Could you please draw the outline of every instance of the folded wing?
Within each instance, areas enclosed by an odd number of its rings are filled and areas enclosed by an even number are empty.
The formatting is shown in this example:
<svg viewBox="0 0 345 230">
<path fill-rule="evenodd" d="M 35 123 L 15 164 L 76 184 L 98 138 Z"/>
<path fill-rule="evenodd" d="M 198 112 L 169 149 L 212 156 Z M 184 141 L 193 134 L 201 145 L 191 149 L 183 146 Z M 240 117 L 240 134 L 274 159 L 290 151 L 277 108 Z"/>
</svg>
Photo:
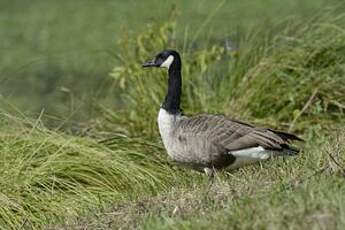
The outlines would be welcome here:
<svg viewBox="0 0 345 230">
<path fill-rule="evenodd" d="M 187 139 L 186 143 L 199 143 L 199 146 L 194 146 L 194 150 L 190 149 L 190 151 L 209 151 L 211 152 L 216 150 L 223 151 L 225 150 L 229 152 L 251 148 L 259 146 L 267 150 L 290 153 L 296 153 L 299 151 L 288 144 L 292 140 L 302 140 L 293 134 L 272 130 L 273 129 L 259 128 L 244 122 L 226 118 L 222 115 L 199 115 L 199 116 L 183 119 L 180 122 L 176 131 L 177 136 Z"/>
</svg>

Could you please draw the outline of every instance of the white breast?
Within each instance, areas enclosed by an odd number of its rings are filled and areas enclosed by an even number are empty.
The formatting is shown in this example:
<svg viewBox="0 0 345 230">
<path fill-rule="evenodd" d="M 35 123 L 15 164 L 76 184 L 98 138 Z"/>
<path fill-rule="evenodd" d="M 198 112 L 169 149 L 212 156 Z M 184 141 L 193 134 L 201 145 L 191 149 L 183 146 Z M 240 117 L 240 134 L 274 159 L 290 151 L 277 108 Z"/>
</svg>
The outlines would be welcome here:
<svg viewBox="0 0 345 230">
<path fill-rule="evenodd" d="M 159 112 L 158 118 L 158 122 L 159 130 L 163 143 L 169 155 L 171 156 L 171 151 L 174 145 L 174 141 L 175 141 L 172 134 L 175 128 L 176 122 L 177 121 L 181 118 L 181 114 L 172 114 L 168 113 L 165 109 L 161 108 Z"/>
</svg>

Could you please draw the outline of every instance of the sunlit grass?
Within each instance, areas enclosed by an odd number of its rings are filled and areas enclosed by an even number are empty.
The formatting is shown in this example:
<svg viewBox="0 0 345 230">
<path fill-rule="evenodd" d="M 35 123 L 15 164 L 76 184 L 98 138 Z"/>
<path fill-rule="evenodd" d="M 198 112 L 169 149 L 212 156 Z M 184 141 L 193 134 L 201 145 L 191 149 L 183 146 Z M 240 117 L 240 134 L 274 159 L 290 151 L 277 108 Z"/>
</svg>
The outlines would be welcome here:
<svg viewBox="0 0 345 230">
<path fill-rule="evenodd" d="M 15 229 L 22 225 L 29 226 L 38 226 L 51 223 L 59 219 L 62 221 L 69 217 L 75 216 L 93 208 L 98 209 L 109 202 L 124 199 L 134 198 L 141 194 L 156 194 L 167 189 L 177 181 L 182 172 L 175 172 L 167 163 L 160 146 L 144 139 L 132 139 L 122 136 L 106 140 L 106 145 L 90 138 L 72 136 L 48 130 L 41 125 L 35 125 L 3 113 L 0 118 L 2 127 L 0 137 L 1 167 L 0 172 L 1 201 L 0 215 L 1 226 L 9 226 Z"/>
</svg>

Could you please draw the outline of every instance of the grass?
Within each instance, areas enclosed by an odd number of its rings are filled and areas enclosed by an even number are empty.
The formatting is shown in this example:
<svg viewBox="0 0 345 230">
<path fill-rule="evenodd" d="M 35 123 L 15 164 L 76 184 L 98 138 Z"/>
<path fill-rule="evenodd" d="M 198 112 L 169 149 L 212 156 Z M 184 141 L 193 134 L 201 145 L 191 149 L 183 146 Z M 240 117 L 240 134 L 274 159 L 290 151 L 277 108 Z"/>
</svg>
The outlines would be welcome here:
<svg viewBox="0 0 345 230">
<path fill-rule="evenodd" d="M 251 228 L 286 229 L 341 229 L 345 220 L 344 203 L 342 198 L 345 189 L 344 182 L 344 168 L 336 164 L 344 164 L 344 149 L 341 144 L 345 137 L 341 134 L 332 140 L 324 137 L 319 137 L 317 146 L 308 146 L 299 158 L 280 159 L 245 168 L 231 174 L 223 173 L 217 175 L 216 181 L 209 191 L 204 189 L 207 181 L 200 183 L 194 182 L 189 188 L 173 188 L 168 192 L 163 192 L 156 196 L 149 196 L 133 202 L 122 202 L 110 208 L 79 220 L 72 225 L 65 225 L 64 228 L 93 229 L 111 229 L 120 226 L 125 228 L 160 229 L 214 229 L 247 229 Z"/>
<path fill-rule="evenodd" d="M 79 112 L 92 119 L 72 127 L 68 119 L 58 126 L 46 123 L 44 110 L 35 119 L 21 112 L 20 96 L 12 98 L 5 92 L 0 113 L 0 226 L 9 229 L 42 229 L 114 229 L 118 228 L 165 229 L 250 229 L 341 229 L 345 222 L 343 195 L 344 191 L 345 155 L 344 143 L 345 73 L 345 16 L 342 12 L 343 4 L 316 11 L 316 8 L 326 3 L 314 1 L 303 3 L 279 1 L 255 2 L 224 2 L 197 4 L 178 2 L 182 6 L 180 15 L 167 3 L 157 6 L 157 0 L 147 3 L 162 21 L 155 23 L 143 12 L 134 20 L 147 20 L 139 28 L 123 29 L 120 38 L 114 40 L 99 32 L 89 34 L 89 30 L 100 30 L 106 33 L 121 22 L 120 15 L 126 16 L 132 2 L 117 5 L 112 1 L 105 1 L 103 6 L 86 0 L 86 6 L 75 14 L 71 13 L 78 2 L 62 2 L 61 6 L 53 7 L 42 1 L 36 1 L 34 5 L 16 2 L 10 4 L 3 1 L 2 23 L 8 26 L 10 32 L 5 37 L 2 49 L 9 53 L 1 61 L 1 76 L 27 75 L 29 84 L 13 79 L 6 81 L 11 90 L 23 88 L 23 96 L 32 86 L 36 89 L 46 88 L 49 94 L 61 85 L 63 93 L 69 94 L 62 100 L 39 91 L 25 98 L 40 108 L 44 105 L 39 97 L 59 111 L 47 109 L 50 116 L 58 117 L 59 113 L 73 116 L 76 107 L 82 107 L 82 100 L 73 97 L 84 91 L 92 107 Z M 201 112 L 220 113 L 276 128 L 297 132 L 307 141 L 300 146 L 303 150 L 297 158 L 280 158 L 254 165 L 232 172 L 219 172 L 212 187 L 208 189 L 208 181 L 203 175 L 174 165 L 169 160 L 158 135 L 155 116 L 166 89 L 166 76 L 162 70 L 144 71 L 140 66 L 141 62 L 152 57 L 156 52 L 166 47 L 175 48 L 181 51 L 184 61 L 183 71 L 184 79 L 182 105 L 188 115 Z M 39 52 L 45 52 L 48 56 L 61 50 L 61 54 L 76 47 L 75 53 L 58 63 L 54 58 L 47 60 Z M 16 64 L 22 65 L 30 54 L 44 61 L 40 64 L 18 70 Z M 98 98 L 115 89 L 119 105 L 115 107 Z M 43 34 L 53 31 L 60 34 L 56 37 L 44 37 L 39 41 L 31 41 L 42 27 Z M 22 20 L 23 36 L 19 36 L 16 28 L 9 26 L 14 18 Z M 17 52 L 10 52 L 6 44 L 15 43 L 16 36 L 24 44 L 16 46 Z M 84 38 L 83 42 L 65 39 L 68 34 Z M 193 25 L 204 22 L 200 33 L 192 32 Z M 58 76 L 69 76 L 71 81 L 54 82 Z M 26 7 L 30 13 L 25 21 L 20 15 Z M 84 15 L 94 15 L 96 19 L 90 25 Z M 224 23 L 224 18 L 235 17 L 239 22 Z M 189 25 L 180 24 L 190 15 L 194 15 Z M 87 76 L 89 83 L 80 83 L 78 76 Z M 288 15 L 295 6 L 301 8 L 294 16 Z M 95 77 L 103 76 L 104 80 L 94 85 Z M 67 101 L 73 101 L 68 110 L 62 109 Z M 212 31 L 212 25 L 226 25 L 226 29 L 216 28 Z M 256 23 L 260 11 L 266 19 Z M 49 9 L 44 15 L 36 14 L 42 9 Z M 121 10 L 113 20 L 115 7 Z M 211 8 L 219 10 L 211 14 L 206 12 Z M 47 28 L 40 25 L 43 16 Z M 15 13 L 12 19 L 8 17 L 9 12 Z M 105 36 L 110 41 L 102 43 Z M 95 50 L 102 50 L 97 57 Z M 37 80 L 45 75 L 43 82 Z"/>
<path fill-rule="evenodd" d="M 163 191 L 178 181 L 178 176 L 165 160 L 166 157 L 160 157 L 162 150 L 161 146 L 142 139 L 130 139 L 124 136 L 120 136 L 107 140 L 106 145 L 100 143 L 96 140 L 85 137 L 76 137 L 48 130 L 40 124 L 40 119 L 33 123 L 26 120 L 22 120 L 5 113 L 1 113 L 1 142 L 0 146 L 2 167 L 1 168 L 1 206 L 0 210 L 1 220 L 1 226 L 8 226 L 15 229 L 22 225 L 27 227 L 40 226 L 52 223 L 57 220 L 66 220 L 66 218 L 75 216 L 93 208 L 101 208 L 106 202 L 137 197 L 140 194 L 155 194 L 159 191 Z"/>
</svg>

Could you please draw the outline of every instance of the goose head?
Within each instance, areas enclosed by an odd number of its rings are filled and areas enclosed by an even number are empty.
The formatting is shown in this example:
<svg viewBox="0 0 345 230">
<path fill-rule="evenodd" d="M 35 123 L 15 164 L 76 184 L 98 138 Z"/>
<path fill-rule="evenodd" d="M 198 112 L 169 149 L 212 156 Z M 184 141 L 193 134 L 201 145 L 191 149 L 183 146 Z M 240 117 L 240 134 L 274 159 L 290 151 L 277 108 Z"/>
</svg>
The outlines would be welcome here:
<svg viewBox="0 0 345 230">
<path fill-rule="evenodd" d="M 181 61 L 180 56 L 178 52 L 174 50 L 164 50 L 156 55 L 153 60 L 146 62 L 141 66 L 146 67 L 150 67 L 167 68 L 169 71 L 169 69 L 174 67 L 180 69 L 181 67 Z"/>
</svg>

